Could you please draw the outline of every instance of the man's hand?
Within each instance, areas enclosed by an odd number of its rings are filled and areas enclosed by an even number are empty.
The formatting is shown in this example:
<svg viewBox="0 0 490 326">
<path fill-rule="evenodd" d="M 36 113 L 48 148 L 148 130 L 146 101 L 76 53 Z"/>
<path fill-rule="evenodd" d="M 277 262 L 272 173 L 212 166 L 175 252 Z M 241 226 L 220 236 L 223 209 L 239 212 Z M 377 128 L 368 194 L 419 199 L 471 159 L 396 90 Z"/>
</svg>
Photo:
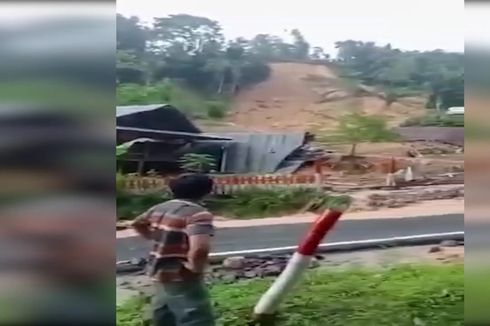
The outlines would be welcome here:
<svg viewBox="0 0 490 326">
<path fill-rule="evenodd" d="M 144 213 L 137 217 L 131 225 L 134 230 L 140 235 L 145 238 L 150 240 L 152 239 L 152 235 L 151 222 L 149 217 L 151 213 L 150 211 Z"/>
</svg>

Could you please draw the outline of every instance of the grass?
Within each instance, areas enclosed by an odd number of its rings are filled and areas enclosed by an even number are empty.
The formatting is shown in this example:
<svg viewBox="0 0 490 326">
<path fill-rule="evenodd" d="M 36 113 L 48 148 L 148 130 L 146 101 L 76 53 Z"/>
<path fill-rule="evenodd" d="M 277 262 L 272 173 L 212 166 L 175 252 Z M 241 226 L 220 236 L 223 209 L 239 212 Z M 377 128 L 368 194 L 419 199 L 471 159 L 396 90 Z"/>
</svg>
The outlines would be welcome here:
<svg viewBox="0 0 490 326">
<path fill-rule="evenodd" d="M 385 270 L 347 270 L 336 272 L 329 270 L 317 270 L 309 273 L 304 281 L 282 305 L 279 312 L 277 326 L 284 326 L 371 326 L 385 325 L 402 326 L 455 326 L 464 325 L 464 265 L 398 266 Z M 247 326 L 252 308 L 262 294 L 268 287 L 272 280 L 266 279 L 227 285 L 214 285 L 211 290 L 219 326 Z M 117 309 L 117 326 L 142 326 L 141 312 L 144 304 L 141 298 L 128 302 Z"/>
<path fill-rule="evenodd" d="M 117 101 L 118 105 L 133 105 L 156 104 L 170 104 L 174 106 L 178 109 L 192 118 L 197 118 L 204 119 L 208 118 L 213 119 L 221 119 L 226 115 L 230 101 L 222 97 L 213 97 L 201 94 L 188 88 L 173 82 L 163 82 L 158 84 L 152 85 L 122 84 L 117 86 Z"/>
<path fill-rule="evenodd" d="M 343 204 L 349 201 L 349 197 L 341 196 L 332 196 L 327 193 L 305 188 L 287 189 L 269 189 L 251 188 L 238 191 L 232 195 L 221 196 L 217 195 L 208 197 L 203 203 L 211 212 L 217 215 L 231 218 L 244 219 L 270 217 L 278 216 L 297 213 L 307 208 L 311 210 L 320 210 L 337 205 Z M 119 191 L 117 195 L 117 215 L 119 219 L 131 219 L 153 206 L 166 200 L 170 200 L 170 195 L 164 192 L 144 194 L 143 195 L 129 194 Z"/>
<path fill-rule="evenodd" d="M 271 217 L 297 213 L 307 208 L 316 209 L 322 209 L 344 203 L 350 199 L 348 197 L 332 196 L 324 192 L 306 188 L 286 189 L 271 189 L 251 188 L 238 191 L 230 196 L 226 196 L 212 197 L 207 200 L 206 204 L 213 213 L 223 216 L 240 219 Z"/>
</svg>

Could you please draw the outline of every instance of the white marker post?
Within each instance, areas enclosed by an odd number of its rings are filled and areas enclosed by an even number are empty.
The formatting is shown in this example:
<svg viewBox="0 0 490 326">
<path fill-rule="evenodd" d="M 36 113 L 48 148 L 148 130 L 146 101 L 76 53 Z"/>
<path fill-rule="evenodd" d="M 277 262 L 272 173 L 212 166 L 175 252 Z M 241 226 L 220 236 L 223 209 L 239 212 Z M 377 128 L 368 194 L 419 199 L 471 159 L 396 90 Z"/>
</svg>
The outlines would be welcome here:
<svg viewBox="0 0 490 326">
<path fill-rule="evenodd" d="M 330 210 L 319 216 L 310 230 L 293 255 L 285 269 L 268 290 L 260 299 L 254 309 L 254 316 L 256 321 L 267 320 L 273 316 L 284 297 L 288 294 L 301 278 L 307 268 L 308 268 L 314 254 L 320 243 L 330 229 L 331 230 L 343 213 L 343 210 Z"/>
</svg>

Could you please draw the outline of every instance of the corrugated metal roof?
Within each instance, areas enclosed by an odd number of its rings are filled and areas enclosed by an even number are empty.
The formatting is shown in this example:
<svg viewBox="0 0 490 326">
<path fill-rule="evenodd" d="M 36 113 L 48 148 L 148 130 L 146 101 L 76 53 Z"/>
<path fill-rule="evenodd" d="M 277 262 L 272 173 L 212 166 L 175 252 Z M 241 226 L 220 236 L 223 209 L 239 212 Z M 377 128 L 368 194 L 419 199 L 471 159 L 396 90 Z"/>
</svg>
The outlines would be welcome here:
<svg viewBox="0 0 490 326">
<path fill-rule="evenodd" d="M 167 104 L 153 104 L 151 105 L 123 106 L 116 107 L 116 120 L 117 126 L 132 127 L 137 128 L 180 132 L 195 133 L 201 133 L 201 130 L 195 126 L 189 118 L 175 107 Z"/>
<path fill-rule="evenodd" d="M 141 112 L 150 111 L 168 106 L 168 104 L 153 104 L 149 105 L 142 105 L 122 106 L 117 106 L 116 109 L 116 117 L 121 117 L 127 115 Z"/>
<path fill-rule="evenodd" d="M 280 134 L 220 133 L 223 136 L 233 138 L 234 142 L 228 145 L 225 159 L 224 172 L 229 173 L 274 173 L 282 162 L 295 150 L 302 146 L 304 141 L 305 133 L 288 133 Z"/>
<path fill-rule="evenodd" d="M 175 137 L 202 140 L 229 141 L 233 139 L 225 136 L 212 135 L 208 134 L 201 134 L 182 132 L 161 130 L 157 130 L 140 128 L 129 127 L 117 126 L 116 129 L 117 131 L 121 131 L 133 133 L 142 136 L 150 137 L 153 139 L 160 139 L 163 137 Z"/>
</svg>

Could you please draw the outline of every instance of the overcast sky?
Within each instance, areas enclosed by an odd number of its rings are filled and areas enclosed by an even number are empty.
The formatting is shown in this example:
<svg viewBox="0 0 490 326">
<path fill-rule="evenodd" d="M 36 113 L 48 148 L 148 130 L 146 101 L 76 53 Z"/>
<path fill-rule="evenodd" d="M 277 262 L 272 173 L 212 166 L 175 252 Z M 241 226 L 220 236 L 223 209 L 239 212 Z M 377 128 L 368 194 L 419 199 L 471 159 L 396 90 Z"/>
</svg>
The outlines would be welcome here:
<svg viewBox="0 0 490 326">
<path fill-rule="evenodd" d="M 153 17 L 160 17 L 174 14 L 183 13 L 211 18 L 220 22 L 228 39 L 243 36 L 249 38 L 260 33 L 273 34 L 287 38 L 288 33 L 291 29 L 298 28 L 312 45 L 322 46 L 330 53 L 334 52 L 334 41 L 352 39 L 366 41 L 374 41 L 380 44 L 390 43 L 396 47 L 408 50 L 423 50 L 442 49 L 452 51 L 464 51 L 464 0 L 301 0 L 297 1 L 273 0 L 249 0 L 241 1 L 211 0 L 117 0 L 117 12 L 127 16 L 134 15 L 147 22 L 151 22 Z"/>
</svg>

